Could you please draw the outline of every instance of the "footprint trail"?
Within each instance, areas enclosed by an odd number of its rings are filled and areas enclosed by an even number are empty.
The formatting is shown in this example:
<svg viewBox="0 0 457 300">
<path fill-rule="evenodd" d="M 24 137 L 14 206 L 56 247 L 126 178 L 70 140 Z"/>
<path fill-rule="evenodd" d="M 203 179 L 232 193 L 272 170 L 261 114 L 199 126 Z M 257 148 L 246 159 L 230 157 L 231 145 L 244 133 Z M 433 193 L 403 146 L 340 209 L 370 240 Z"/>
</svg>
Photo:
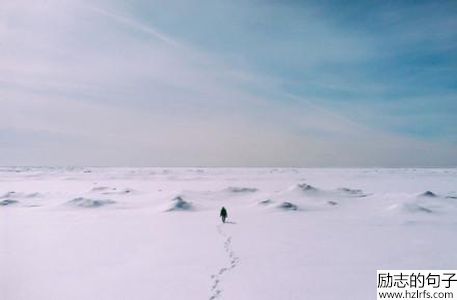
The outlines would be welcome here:
<svg viewBox="0 0 457 300">
<path fill-rule="evenodd" d="M 212 283 L 211 288 L 211 295 L 209 300 L 213 300 L 219 298 L 222 294 L 223 290 L 220 286 L 223 276 L 226 272 L 230 271 L 235 268 L 238 264 L 239 258 L 233 250 L 232 247 L 232 237 L 226 234 L 222 229 L 223 224 L 217 226 L 218 233 L 225 238 L 224 249 L 231 264 L 221 267 L 218 272 L 212 275 L 211 276 Z"/>
</svg>

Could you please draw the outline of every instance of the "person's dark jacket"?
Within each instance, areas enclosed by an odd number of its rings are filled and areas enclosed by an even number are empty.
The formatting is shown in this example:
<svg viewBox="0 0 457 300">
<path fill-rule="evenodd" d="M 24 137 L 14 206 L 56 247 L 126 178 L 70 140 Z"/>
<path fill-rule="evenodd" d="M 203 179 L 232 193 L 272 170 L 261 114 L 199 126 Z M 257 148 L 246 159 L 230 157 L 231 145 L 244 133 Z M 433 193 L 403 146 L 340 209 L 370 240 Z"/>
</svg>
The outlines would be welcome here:
<svg viewBox="0 0 457 300">
<path fill-rule="evenodd" d="M 227 209 L 226 211 L 225 207 L 222 207 L 221 211 L 220 212 L 220 216 L 223 217 L 227 217 Z"/>
</svg>

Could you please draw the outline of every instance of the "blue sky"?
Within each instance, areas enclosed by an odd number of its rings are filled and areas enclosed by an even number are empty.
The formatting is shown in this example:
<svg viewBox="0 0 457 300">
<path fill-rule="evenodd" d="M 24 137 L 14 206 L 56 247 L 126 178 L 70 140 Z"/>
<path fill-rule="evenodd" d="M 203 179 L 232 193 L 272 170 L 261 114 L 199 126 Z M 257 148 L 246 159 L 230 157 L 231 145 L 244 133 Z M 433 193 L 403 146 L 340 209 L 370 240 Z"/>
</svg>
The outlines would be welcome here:
<svg viewBox="0 0 457 300">
<path fill-rule="evenodd" d="M 0 105 L 0 165 L 232 166 L 310 166 L 360 167 L 457 166 L 457 3 L 453 1 L 220 1 L 199 0 L 179 1 L 127 1 L 22 1 L 6 1 L 0 15 Z"/>
</svg>

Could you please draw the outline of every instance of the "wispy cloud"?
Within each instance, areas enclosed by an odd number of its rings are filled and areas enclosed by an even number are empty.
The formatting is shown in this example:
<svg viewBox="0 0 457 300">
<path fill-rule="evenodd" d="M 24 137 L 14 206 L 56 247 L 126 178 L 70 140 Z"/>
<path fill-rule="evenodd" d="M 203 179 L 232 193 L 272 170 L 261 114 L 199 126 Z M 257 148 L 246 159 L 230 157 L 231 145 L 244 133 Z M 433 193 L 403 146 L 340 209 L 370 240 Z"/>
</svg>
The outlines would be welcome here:
<svg viewBox="0 0 457 300">
<path fill-rule="evenodd" d="M 172 38 L 166 35 L 155 28 L 151 27 L 151 25 L 145 25 L 133 19 L 117 14 L 111 12 L 107 10 L 91 5 L 87 5 L 86 7 L 91 10 L 103 16 L 111 18 L 116 21 L 132 28 L 136 30 L 141 31 L 155 37 L 168 44 L 176 46 L 180 44 Z"/>
</svg>

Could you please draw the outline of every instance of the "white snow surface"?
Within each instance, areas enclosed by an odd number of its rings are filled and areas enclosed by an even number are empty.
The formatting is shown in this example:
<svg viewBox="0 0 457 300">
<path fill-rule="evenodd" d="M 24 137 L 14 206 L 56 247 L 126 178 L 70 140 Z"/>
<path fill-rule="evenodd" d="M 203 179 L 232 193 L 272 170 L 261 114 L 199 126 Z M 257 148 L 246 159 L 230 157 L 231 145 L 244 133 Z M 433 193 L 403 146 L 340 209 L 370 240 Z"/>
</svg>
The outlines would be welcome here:
<svg viewBox="0 0 457 300">
<path fill-rule="evenodd" d="M 129 299 L 232 299 L 236 300 L 269 299 L 376 299 L 376 269 L 457 269 L 457 169 L 292 169 L 248 168 L 50 168 L 2 167 L 0 171 L 0 299 L 10 300 L 89 299 L 106 300 Z M 222 205 L 228 209 L 228 223 L 222 224 L 218 215 Z"/>
</svg>

